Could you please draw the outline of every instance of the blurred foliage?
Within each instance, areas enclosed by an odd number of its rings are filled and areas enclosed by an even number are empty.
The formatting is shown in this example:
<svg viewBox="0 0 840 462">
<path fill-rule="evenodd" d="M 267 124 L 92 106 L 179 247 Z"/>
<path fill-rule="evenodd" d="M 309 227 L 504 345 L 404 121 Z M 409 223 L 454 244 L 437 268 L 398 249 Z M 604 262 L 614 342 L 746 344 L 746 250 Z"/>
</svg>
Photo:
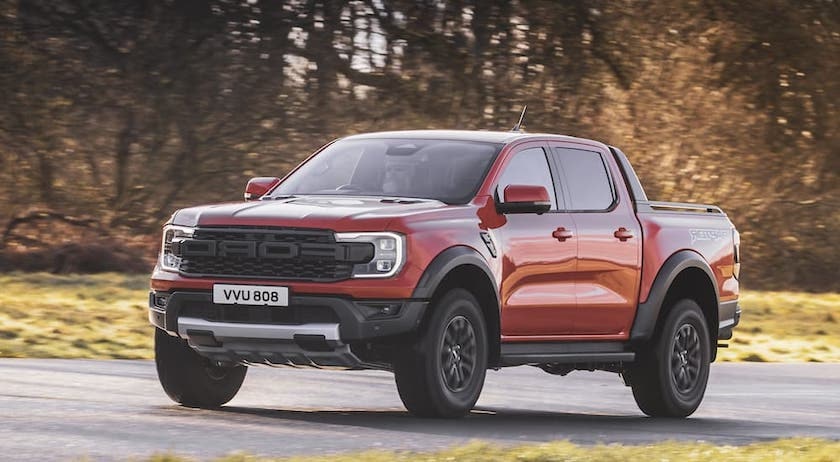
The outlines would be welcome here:
<svg viewBox="0 0 840 462">
<path fill-rule="evenodd" d="M 718 203 L 742 231 L 745 286 L 752 288 L 795 288 L 820 291 L 840 290 L 840 134 L 840 111 L 840 5 L 836 0 L 572 1 L 302 0 L 281 2 L 262 0 L 0 0 L 0 226 L 35 210 L 92 218 L 112 235 L 151 236 L 176 207 L 219 200 L 239 200 L 248 176 L 281 175 L 322 143 L 339 136 L 373 130 L 422 128 L 509 129 L 523 104 L 528 104 L 527 130 L 591 137 L 619 146 L 629 155 L 653 199 Z M 53 232 L 49 225 L 16 234 L 73 240 L 76 230 Z M 7 238 L 0 246 L 27 243 Z"/>
</svg>

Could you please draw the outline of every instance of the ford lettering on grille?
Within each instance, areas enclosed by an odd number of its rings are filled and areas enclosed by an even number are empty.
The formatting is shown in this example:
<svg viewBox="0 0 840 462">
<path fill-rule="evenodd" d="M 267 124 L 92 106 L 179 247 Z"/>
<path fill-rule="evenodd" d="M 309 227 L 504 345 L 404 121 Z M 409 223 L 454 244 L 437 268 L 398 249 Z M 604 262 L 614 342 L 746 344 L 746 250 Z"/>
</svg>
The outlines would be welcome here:
<svg viewBox="0 0 840 462">
<path fill-rule="evenodd" d="M 184 257 L 236 257 L 259 258 L 293 258 L 303 254 L 323 255 L 323 248 L 306 248 L 302 253 L 299 244 L 276 242 L 236 241 L 221 241 L 186 239 L 179 242 L 172 248 L 175 254 Z M 334 245 L 330 249 L 334 254 Z"/>
<path fill-rule="evenodd" d="M 296 280 L 332 281 L 350 278 L 354 264 L 369 262 L 375 251 L 370 243 L 339 243 L 335 241 L 334 233 L 330 230 L 278 228 L 256 228 L 198 228 L 192 238 L 175 238 L 171 244 L 171 252 L 182 259 L 178 268 L 182 274 L 189 276 L 217 276 Z"/>
</svg>

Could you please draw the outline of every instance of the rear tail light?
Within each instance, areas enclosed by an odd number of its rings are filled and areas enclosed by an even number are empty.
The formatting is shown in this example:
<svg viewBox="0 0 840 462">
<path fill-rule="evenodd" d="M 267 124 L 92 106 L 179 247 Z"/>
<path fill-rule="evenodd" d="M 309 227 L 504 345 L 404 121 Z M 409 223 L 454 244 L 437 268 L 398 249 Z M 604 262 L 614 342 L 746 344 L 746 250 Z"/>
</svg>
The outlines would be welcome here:
<svg viewBox="0 0 840 462">
<path fill-rule="evenodd" d="M 734 264 L 733 273 L 736 279 L 739 279 L 740 273 L 741 260 L 740 253 L 740 236 L 737 230 L 733 228 L 733 240 L 734 248 L 733 252 L 734 254 Z"/>
</svg>

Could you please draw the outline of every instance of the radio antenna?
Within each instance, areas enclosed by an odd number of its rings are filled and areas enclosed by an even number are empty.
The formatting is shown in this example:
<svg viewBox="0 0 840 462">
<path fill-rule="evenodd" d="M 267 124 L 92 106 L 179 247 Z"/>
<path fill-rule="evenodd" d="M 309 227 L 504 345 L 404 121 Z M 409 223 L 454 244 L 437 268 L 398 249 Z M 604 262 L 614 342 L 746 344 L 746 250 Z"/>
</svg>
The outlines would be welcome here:
<svg viewBox="0 0 840 462">
<path fill-rule="evenodd" d="M 521 130 L 521 126 L 525 116 L 527 109 L 527 105 L 525 105 L 522 110 L 518 121 L 515 125 L 511 130 L 511 132 L 520 132 Z"/>
</svg>

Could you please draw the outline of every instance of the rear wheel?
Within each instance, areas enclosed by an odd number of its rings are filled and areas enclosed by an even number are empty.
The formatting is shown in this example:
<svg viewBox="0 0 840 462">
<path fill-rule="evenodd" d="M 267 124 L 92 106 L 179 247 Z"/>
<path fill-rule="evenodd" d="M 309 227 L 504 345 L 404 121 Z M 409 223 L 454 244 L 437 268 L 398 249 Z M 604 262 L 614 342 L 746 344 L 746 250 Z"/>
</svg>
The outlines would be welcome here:
<svg viewBox="0 0 840 462">
<path fill-rule="evenodd" d="M 685 299 L 675 302 L 669 311 L 658 333 L 651 343 L 639 352 L 637 360 L 629 369 L 627 373 L 634 397 L 639 407 L 645 414 L 655 417 L 685 417 L 691 415 L 697 408 L 703 399 L 709 375 L 711 346 L 709 333 L 705 319 L 699 306 L 694 300 Z"/>
<path fill-rule="evenodd" d="M 230 401 L 236 394 L 242 385 L 248 368 L 240 365 L 232 366 L 219 366 L 195 352 L 184 340 L 171 336 L 159 329 L 155 329 L 155 359 L 159 380 L 166 394 L 174 401 L 187 407 L 216 408 Z"/>
<path fill-rule="evenodd" d="M 395 379 L 400 396 L 407 409 L 414 415 L 428 417 L 459 417 L 469 412 L 475 404 L 483 387 L 487 366 L 487 336 L 485 322 L 478 303 L 474 296 L 465 289 L 453 289 L 431 305 L 432 313 L 425 330 L 416 344 L 400 353 L 394 364 Z"/>
</svg>

